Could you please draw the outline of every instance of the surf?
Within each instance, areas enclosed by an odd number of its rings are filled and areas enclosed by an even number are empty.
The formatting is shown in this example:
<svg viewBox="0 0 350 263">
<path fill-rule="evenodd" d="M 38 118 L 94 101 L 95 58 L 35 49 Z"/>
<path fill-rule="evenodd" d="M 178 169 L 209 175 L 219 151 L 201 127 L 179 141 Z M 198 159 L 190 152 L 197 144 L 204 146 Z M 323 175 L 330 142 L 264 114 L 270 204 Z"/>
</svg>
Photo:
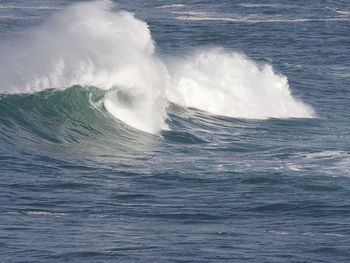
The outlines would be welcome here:
<svg viewBox="0 0 350 263">
<path fill-rule="evenodd" d="M 293 98 L 286 76 L 276 73 L 270 64 L 257 64 L 243 54 L 217 47 L 197 50 L 181 58 L 164 57 L 157 55 L 156 46 L 147 23 L 138 19 L 131 13 L 118 9 L 111 1 L 103 0 L 75 4 L 54 14 L 45 24 L 20 34 L 15 44 L 11 40 L 1 41 L 0 46 L 3 53 L 0 59 L 0 78 L 2 82 L 0 93 L 6 94 L 21 93 L 32 94 L 50 89 L 63 90 L 78 85 L 82 87 L 96 87 L 104 92 L 100 102 L 109 113 L 121 122 L 148 133 L 157 134 L 169 128 L 167 124 L 169 103 L 174 103 L 183 107 L 194 108 L 213 114 L 237 118 L 263 119 L 270 118 L 309 118 L 316 117 L 313 109 L 300 100 Z"/>
<path fill-rule="evenodd" d="M 135 129 L 116 118 L 107 111 L 102 102 L 108 91 L 93 87 L 83 87 L 78 85 L 65 89 L 49 89 L 32 93 L 0 94 L 0 138 L 2 150 L 5 154 L 9 148 L 10 153 L 18 152 L 31 154 L 33 151 L 40 155 L 47 156 L 63 158 L 70 156 L 78 157 L 97 156 L 129 156 L 141 153 L 146 154 L 154 144 L 158 136 Z"/>
</svg>

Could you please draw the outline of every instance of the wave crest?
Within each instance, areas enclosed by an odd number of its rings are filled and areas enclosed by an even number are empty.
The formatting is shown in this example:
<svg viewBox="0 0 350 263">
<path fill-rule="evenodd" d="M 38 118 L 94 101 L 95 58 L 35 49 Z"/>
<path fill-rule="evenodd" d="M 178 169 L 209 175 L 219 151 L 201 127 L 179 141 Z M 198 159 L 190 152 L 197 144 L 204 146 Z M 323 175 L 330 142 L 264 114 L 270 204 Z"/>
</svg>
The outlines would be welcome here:
<svg viewBox="0 0 350 263">
<path fill-rule="evenodd" d="M 138 129 L 151 133 L 156 133 L 167 128 L 166 122 L 167 114 L 166 109 L 169 101 L 183 106 L 197 108 L 215 114 L 243 118 L 264 118 L 313 117 L 313 110 L 303 103 L 294 99 L 290 92 L 286 77 L 275 73 L 270 65 L 258 65 L 243 55 L 218 49 L 204 50 L 173 63 L 166 64 L 154 53 L 155 47 L 148 25 L 144 22 L 137 19 L 130 13 L 123 11 L 113 11 L 114 6 L 111 1 L 103 0 L 76 4 L 58 12 L 45 24 L 22 34 L 17 44 L 1 42 L 0 47 L 5 55 L 0 58 L 0 78 L 2 82 L 0 93 L 31 93 L 53 88 L 64 89 L 75 85 L 86 86 L 94 86 L 108 91 L 102 101 L 106 109 L 118 119 Z"/>
<path fill-rule="evenodd" d="M 304 117 L 312 117 L 314 113 L 310 107 L 292 97 L 286 76 L 275 73 L 270 65 L 267 64 L 259 65 L 248 59 L 245 55 L 233 52 L 227 52 L 220 48 L 215 49 L 200 51 L 182 61 L 178 61 L 172 76 L 172 88 L 167 90 L 167 97 L 173 102 L 182 106 L 195 108 L 209 112 L 218 115 L 241 118 L 263 119 L 272 117 L 277 118 Z"/>
</svg>

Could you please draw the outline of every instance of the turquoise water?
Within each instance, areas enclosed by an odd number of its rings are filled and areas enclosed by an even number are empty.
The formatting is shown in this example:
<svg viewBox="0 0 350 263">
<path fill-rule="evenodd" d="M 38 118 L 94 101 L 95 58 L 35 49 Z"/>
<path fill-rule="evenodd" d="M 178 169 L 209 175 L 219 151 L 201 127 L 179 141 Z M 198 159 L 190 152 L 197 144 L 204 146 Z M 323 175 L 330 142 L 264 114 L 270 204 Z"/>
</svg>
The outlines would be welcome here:
<svg viewBox="0 0 350 263">
<path fill-rule="evenodd" d="M 350 76 L 349 40 L 350 6 L 346 1 L 309 1 L 305 3 L 273 0 L 263 4 L 253 1 L 234 3 L 230 1 L 101 1 L 4 1 L 0 3 L 0 243 L 0 257 L 2 262 L 349 262 L 350 174 L 349 90 Z"/>
</svg>

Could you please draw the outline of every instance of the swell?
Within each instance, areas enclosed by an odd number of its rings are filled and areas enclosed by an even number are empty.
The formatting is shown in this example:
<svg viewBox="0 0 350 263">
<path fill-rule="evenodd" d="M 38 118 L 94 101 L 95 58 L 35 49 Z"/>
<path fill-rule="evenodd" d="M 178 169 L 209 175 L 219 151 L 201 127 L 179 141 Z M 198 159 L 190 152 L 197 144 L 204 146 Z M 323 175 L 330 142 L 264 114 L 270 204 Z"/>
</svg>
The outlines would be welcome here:
<svg viewBox="0 0 350 263">
<path fill-rule="evenodd" d="M 112 2 L 106 0 L 75 4 L 57 13 L 41 26 L 23 33 L 15 44 L 10 41 L 0 41 L 0 48 L 5 56 L 0 57 L 0 93 L 29 93 L 25 95 L 4 95 L 6 101 L 14 100 L 14 119 L 31 128 L 34 135 L 38 135 L 48 141 L 74 140 L 103 132 L 96 123 L 103 123 L 102 127 L 110 129 L 103 116 L 78 100 L 74 101 L 92 90 L 88 88 L 84 92 L 83 87 L 98 87 L 99 92 L 93 91 L 92 94 L 99 94 L 100 106 L 123 123 L 146 132 L 156 134 L 168 129 L 167 120 L 168 116 L 167 109 L 170 102 L 188 108 L 194 108 L 210 113 L 229 117 L 255 119 L 278 118 L 310 118 L 315 116 L 311 107 L 293 97 L 286 76 L 275 72 L 271 65 L 256 63 L 242 54 L 220 48 L 200 49 L 181 58 L 161 58 L 155 51 L 156 47 L 147 24 L 125 11 L 115 10 Z M 50 132 L 44 133 L 45 129 L 35 128 L 37 122 L 43 125 L 51 124 L 47 129 L 59 129 L 61 123 L 68 123 L 65 127 L 71 131 L 68 136 L 49 136 Z M 80 85 L 79 89 L 69 89 L 75 85 Z M 83 109 L 92 115 L 82 114 Z M 33 117 L 38 111 L 40 116 Z M 58 91 L 68 89 L 66 92 Z"/>
<path fill-rule="evenodd" d="M 67 147 L 72 155 L 77 154 L 81 155 L 92 154 L 106 155 L 130 151 L 134 153 L 135 150 L 144 151 L 143 145 L 148 145 L 150 141 L 153 137 L 134 129 L 120 121 L 108 112 L 103 105 L 102 101 L 107 91 L 92 87 L 74 86 L 64 90 L 59 90 L 51 89 L 29 94 L 0 94 L 0 134 L 1 148 L 6 152 L 11 152 L 16 149 L 20 151 L 25 150 L 33 150 L 44 153 L 48 151 L 65 154 L 67 153 Z"/>
</svg>

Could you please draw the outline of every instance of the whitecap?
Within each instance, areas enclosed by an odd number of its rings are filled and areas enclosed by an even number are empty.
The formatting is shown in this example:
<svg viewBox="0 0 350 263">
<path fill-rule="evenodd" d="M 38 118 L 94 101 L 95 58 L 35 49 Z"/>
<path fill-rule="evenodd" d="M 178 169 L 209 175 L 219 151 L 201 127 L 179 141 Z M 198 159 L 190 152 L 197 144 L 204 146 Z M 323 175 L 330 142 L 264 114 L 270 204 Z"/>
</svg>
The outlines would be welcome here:
<svg viewBox="0 0 350 263">
<path fill-rule="evenodd" d="M 4 54 L 0 59 L 0 76 L 2 80 L 1 93 L 36 92 L 47 89 L 63 89 L 76 85 L 97 87 L 108 91 L 101 102 L 110 114 L 132 127 L 151 133 L 155 133 L 168 128 L 166 124 L 167 113 L 166 109 L 169 102 L 202 110 L 214 114 L 240 118 L 264 119 L 269 118 L 306 118 L 315 117 L 312 108 L 292 96 L 286 76 L 275 72 L 270 64 L 258 64 L 241 54 L 219 48 L 197 51 L 193 54 L 178 60 L 167 59 L 165 63 L 155 52 L 155 44 L 148 26 L 145 22 L 135 18 L 133 14 L 125 11 L 114 11 L 114 5 L 112 1 L 105 0 L 80 3 L 71 6 L 54 14 L 45 24 L 22 34 L 18 42 L 0 42 Z M 200 16 L 216 15 L 213 13 L 190 11 L 185 14 Z"/>
</svg>

